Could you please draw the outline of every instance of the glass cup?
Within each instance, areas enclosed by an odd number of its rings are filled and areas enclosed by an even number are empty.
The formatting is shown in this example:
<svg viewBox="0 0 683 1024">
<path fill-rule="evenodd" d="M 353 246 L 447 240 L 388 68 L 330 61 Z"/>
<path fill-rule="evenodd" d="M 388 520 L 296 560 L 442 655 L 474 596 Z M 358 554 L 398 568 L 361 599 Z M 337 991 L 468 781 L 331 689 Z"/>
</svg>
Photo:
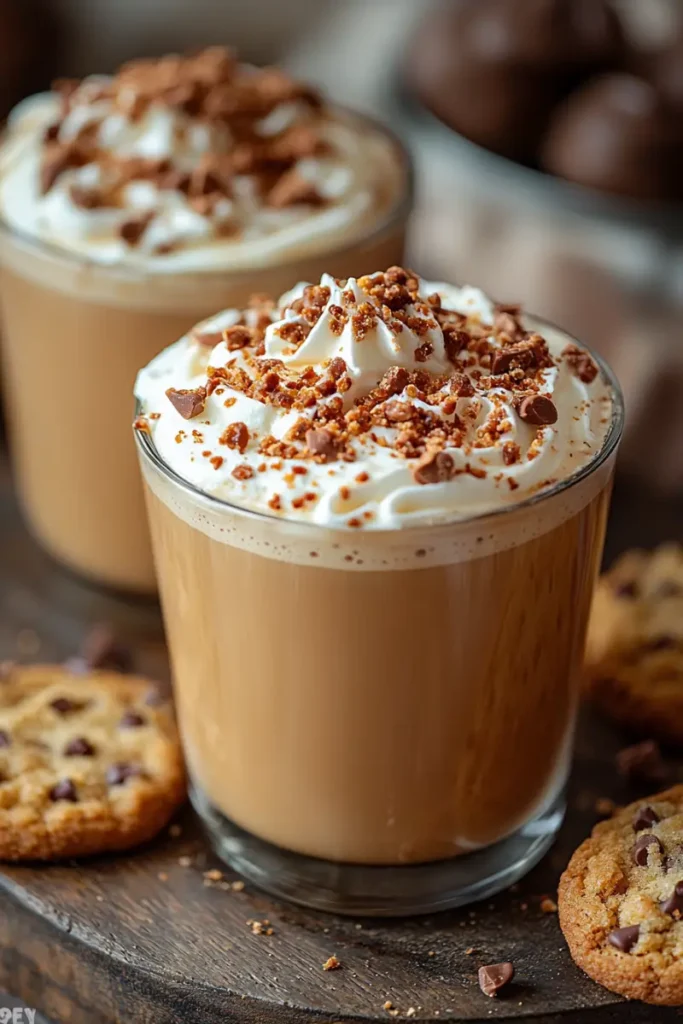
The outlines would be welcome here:
<svg viewBox="0 0 683 1024">
<path fill-rule="evenodd" d="M 5 397 L 14 467 L 25 513 L 36 536 L 56 559 L 95 581 L 130 591 L 153 592 L 156 587 L 140 480 L 129 429 L 130 395 L 138 369 L 172 341 L 216 309 L 244 307 L 255 291 L 278 296 L 299 280 L 318 281 L 325 271 L 342 278 L 402 262 L 406 227 L 412 204 L 412 172 L 409 154 L 382 126 L 364 117 L 346 112 L 344 118 L 357 122 L 361 130 L 383 133 L 395 149 L 401 187 L 395 202 L 381 221 L 359 227 L 358 235 L 331 249 L 322 239 L 320 246 L 303 257 L 275 264 L 213 272 L 145 273 L 136 268 L 101 265 L 24 235 L 0 223 L 0 301 L 2 305 Z"/>
<path fill-rule="evenodd" d="M 191 796 L 219 855 L 250 880 L 277 896 L 329 912 L 376 915 L 431 912 L 489 896 L 526 873 L 551 845 L 563 819 L 584 640 L 591 596 L 601 556 L 615 457 L 624 418 L 620 391 L 608 368 L 598 365 L 613 394 L 613 417 L 602 449 L 592 462 L 544 493 L 490 514 L 395 531 L 341 531 L 252 512 L 204 495 L 164 464 L 147 433 L 136 432 L 173 671 L 177 710 L 191 781 Z"/>
</svg>

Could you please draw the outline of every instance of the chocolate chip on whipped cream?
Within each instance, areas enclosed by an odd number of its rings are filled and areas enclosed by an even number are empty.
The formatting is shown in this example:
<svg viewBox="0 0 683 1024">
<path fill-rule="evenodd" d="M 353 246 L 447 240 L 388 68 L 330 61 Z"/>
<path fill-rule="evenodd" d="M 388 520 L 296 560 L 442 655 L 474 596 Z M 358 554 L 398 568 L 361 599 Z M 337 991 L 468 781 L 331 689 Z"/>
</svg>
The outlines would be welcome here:
<svg viewBox="0 0 683 1024">
<path fill-rule="evenodd" d="M 120 237 L 130 246 L 136 246 L 140 241 L 152 219 L 152 215 L 148 213 L 136 217 L 132 217 L 122 222 L 119 228 Z"/>
<path fill-rule="evenodd" d="M 207 493 L 243 507 L 343 528 L 379 529 L 483 513 L 527 499 L 575 473 L 601 450 L 610 420 L 612 393 L 599 374 L 588 382 L 575 373 L 576 351 L 566 354 L 568 336 L 554 328 L 541 328 L 516 307 L 497 307 L 478 289 L 423 282 L 413 271 L 394 266 L 385 272 L 339 281 L 325 274 L 319 284 L 300 284 L 276 301 L 260 300 L 244 311 L 223 311 L 162 353 L 139 375 L 136 392 L 159 455 L 176 473 Z M 181 427 L 182 413 L 168 397 L 205 389 L 201 434 L 202 453 Z M 217 471 L 205 464 L 216 453 L 224 459 Z M 212 350 L 203 340 L 220 339 Z"/>
<path fill-rule="evenodd" d="M 420 458 L 413 470 L 413 477 L 418 484 L 425 485 L 451 480 L 457 473 L 455 463 L 451 455 L 443 451 L 430 451 Z"/>
<path fill-rule="evenodd" d="M 203 412 L 206 398 L 206 388 L 201 386 L 194 389 L 179 389 L 169 388 L 166 393 L 166 396 L 180 416 L 184 419 L 192 419 Z"/>
<path fill-rule="evenodd" d="M 335 459 L 337 454 L 337 447 L 334 433 L 323 427 L 318 429 L 312 428 L 307 431 L 305 436 L 307 449 L 313 456 L 317 456 L 323 461 L 327 461 L 331 459 Z"/>
<path fill-rule="evenodd" d="M 554 424 L 557 420 L 557 411 L 551 399 L 542 395 L 534 395 L 523 398 L 518 407 L 518 412 L 521 419 L 530 424 L 540 426 Z"/>
<path fill-rule="evenodd" d="M 562 353 L 572 371 L 585 383 L 590 384 L 595 379 L 598 374 L 598 368 L 589 353 L 572 343 L 566 346 Z"/>
</svg>

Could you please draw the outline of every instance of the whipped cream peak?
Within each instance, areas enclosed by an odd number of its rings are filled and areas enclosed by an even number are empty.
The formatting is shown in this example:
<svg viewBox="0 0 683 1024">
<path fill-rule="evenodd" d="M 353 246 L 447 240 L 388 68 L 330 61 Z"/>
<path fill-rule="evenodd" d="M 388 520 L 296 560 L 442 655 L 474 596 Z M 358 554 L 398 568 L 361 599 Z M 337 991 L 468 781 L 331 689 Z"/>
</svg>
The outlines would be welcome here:
<svg viewBox="0 0 683 1024">
<path fill-rule="evenodd" d="M 286 367 L 299 367 L 318 364 L 323 365 L 334 359 L 343 359 L 352 386 L 345 397 L 345 405 L 376 384 L 379 377 L 391 366 L 413 367 L 419 362 L 423 370 L 434 373 L 444 373 L 450 368 L 443 331 L 435 317 L 433 308 L 415 291 L 402 295 L 405 285 L 380 285 L 377 278 L 350 279 L 342 282 L 324 274 L 319 285 L 311 286 L 284 298 L 280 308 L 281 320 L 269 326 L 265 336 L 265 353 L 267 357 L 281 360 Z M 418 285 L 417 278 L 407 278 L 410 284 Z M 397 267 L 392 273 L 403 274 Z"/>
<path fill-rule="evenodd" d="M 395 266 L 385 272 L 339 281 L 325 274 L 318 285 L 302 284 L 275 301 L 258 296 L 246 311 L 228 310 L 205 321 L 140 372 L 136 388 L 143 414 L 136 427 L 150 433 L 160 455 L 178 474 L 207 493 L 252 509 L 347 528 L 393 528 L 410 523 L 473 515 L 520 501 L 566 478 L 599 453 L 611 423 L 611 393 L 589 353 L 556 328 L 539 333 L 517 306 L 498 306 L 477 289 L 422 282 L 412 271 Z"/>
<path fill-rule="evenodd" d="M 202 251 L 209 266 L 275 260 L 283 250 L 297 252 L 336 243 L 342 235 L 365 233 L 364 217 L 371 222 L 385 214 L 407 185 L 395 165 L 395 147 L 379 130 L 324 104 L 315 90 L 276 68 L 256 68 L 239 63 L 229 49 L 215 46 L 190 57 L 175 56 L 130 62 L 115 75 L 56 81 L 53 92 L 20 105 L 10 118 L 0 169 L 0 206 L 7 220 L 19 228 L 104 262 L 136 261 L 150 263 L 154 269 L 173 269 L 190 249 Z"/>
</svg>

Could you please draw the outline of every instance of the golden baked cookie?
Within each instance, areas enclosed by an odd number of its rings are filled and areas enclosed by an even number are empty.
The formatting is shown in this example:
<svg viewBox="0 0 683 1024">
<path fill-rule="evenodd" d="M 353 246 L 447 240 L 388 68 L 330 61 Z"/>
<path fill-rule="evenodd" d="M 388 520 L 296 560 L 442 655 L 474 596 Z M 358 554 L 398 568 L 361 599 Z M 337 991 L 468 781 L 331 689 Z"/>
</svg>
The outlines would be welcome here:
<svg viewBox="0 0 683 1024">
<path fill-rule="evenodd" d="M 185 797 L 184 767 L 171 707 L 148 681 L 111 672 L 72 673 L 61 666 L 5 666 L 0 683 L 0 860 L 49 860 L 126 849 L 151 838 L 164 826 Z"/>
<path fill-rule="evenodd" d="M 667 544 L 653 552 L 633 551 L 624 555 L 598 583 L 593 603 L 587 641 L 585 668 L 586 689 L 590 695 L 612 718 L 642 734 L 676 742 L 683 742 L 683 547 Z"/>
<path fill-rule="evenodd" d="M 679 785 L 652 797 L 629 806 L 609 820 L 600 823 L 574 854 L 560 881 L 558 903 L 560 924 L 575 962 L 594 980 L 625 997 L 662 1005 L 683 1005 L 683 786 Z"/>
</svg>

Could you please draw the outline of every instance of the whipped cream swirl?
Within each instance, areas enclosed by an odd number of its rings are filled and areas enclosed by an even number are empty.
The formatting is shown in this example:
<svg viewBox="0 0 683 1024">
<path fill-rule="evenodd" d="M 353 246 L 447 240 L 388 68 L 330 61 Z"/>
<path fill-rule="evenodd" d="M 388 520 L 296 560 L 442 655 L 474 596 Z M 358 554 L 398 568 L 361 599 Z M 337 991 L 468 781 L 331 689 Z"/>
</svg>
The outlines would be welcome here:
<svg viewBox="0 0 683 1024">
<path fill-rule="evenodd" d="M 151 362 L 138 376 L 136 391 L 143 415 L 135 425 L 149 433 L 161 457 L 177 474 L 207 494 L 250 509 L 339 528 L 383 529 L 469 516 L 517 503 L 571 475 L 599 453 L 612 420 L 611 392 L 589 355 L 558 329 L 546 329 L 542 338 L 516 308 L 495 306 L 479 289 L 421 282 L 408 272 L 394 267 L 386 273 L 341 282 L 324 275 L 319 286 L 299 285 L 270 306 L 256 303 L 244 313 L 230 309 L 206 321 Z"/>
<path fill-rule="evenodd" d="M 258 69 L 236 63 L 228 51 L 215 47 L 194 58 L 169 57 L 125 66 L 116 76 L 92 76 L 22 102 L 12 113 L 0 157 L 0 212 L 14 228 L 102 263 L 132 263 L 153 271 L 261 266 L 332 248 L 363 235 L 384 217 L 406 188 L 405 172 L 392 141 L 369 123 L 321 103 L 312 90 L 275 69 Z"/>
</svg>

